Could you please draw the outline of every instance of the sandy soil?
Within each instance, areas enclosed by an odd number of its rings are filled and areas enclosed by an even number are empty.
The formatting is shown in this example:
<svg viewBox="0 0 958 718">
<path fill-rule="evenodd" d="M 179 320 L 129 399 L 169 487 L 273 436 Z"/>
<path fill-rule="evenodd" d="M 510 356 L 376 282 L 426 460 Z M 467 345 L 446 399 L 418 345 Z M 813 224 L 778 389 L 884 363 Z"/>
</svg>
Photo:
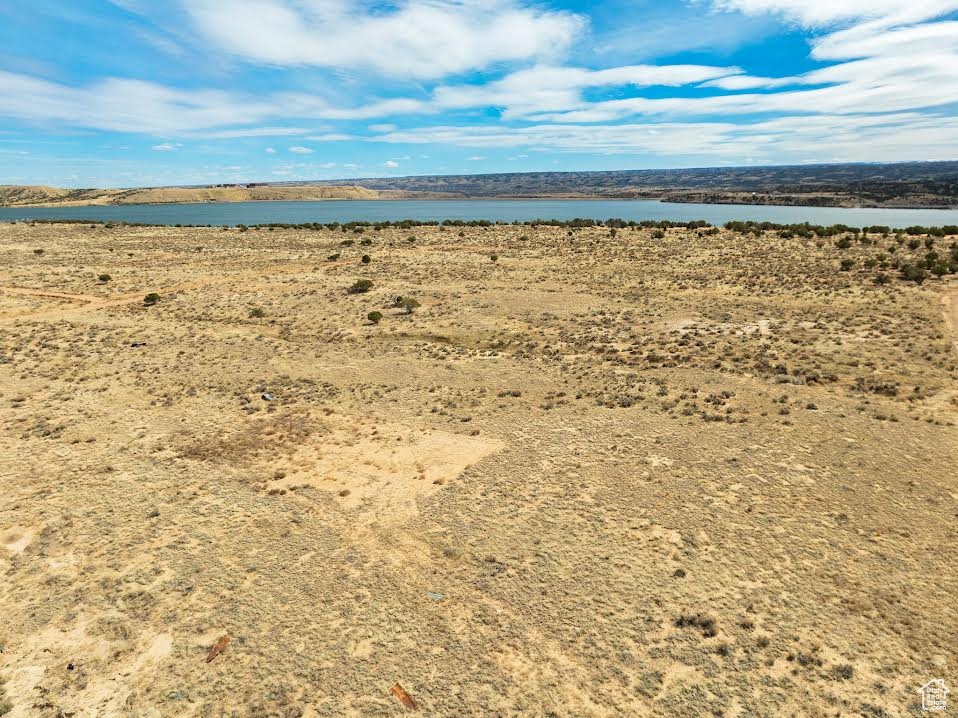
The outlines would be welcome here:
<svg viewBox="0 0 958 718">
<path fill-rule="evenodd" d="M 956 288 L 943 282 L 876 284 L 862 261 L 892 251 L 893 237 L 839 251 L 832 242 L 669 230 L 663 240 L 644 230 L 528 228 L 339 232 L 0 225 L 0 709 L 12 718 L 137 716 L 392 716 L 409 712 L 390 689 L 398 683 L 428 716 L 920 716 L 919 685 L 958 674 L 958 528 L 958 353 L 952 351 Z M 393 307 L 397 294 L 421 303 L 411 315 Z M 365 295 L 346 292 L 359 277 L 374 282 Z M 208 663 L 211 646 L 226 635 L 230 643 Z M 148 291 L 162 295 L 155 307 L 143 305 Z"/>
<path fill-rule="evenodd" d="M 953 346 L 958 353 L 958 282 L 952 282 L 946 286 L 942 299 L 942 303 L 945 320 L 953 338 Z"/>
</svg>

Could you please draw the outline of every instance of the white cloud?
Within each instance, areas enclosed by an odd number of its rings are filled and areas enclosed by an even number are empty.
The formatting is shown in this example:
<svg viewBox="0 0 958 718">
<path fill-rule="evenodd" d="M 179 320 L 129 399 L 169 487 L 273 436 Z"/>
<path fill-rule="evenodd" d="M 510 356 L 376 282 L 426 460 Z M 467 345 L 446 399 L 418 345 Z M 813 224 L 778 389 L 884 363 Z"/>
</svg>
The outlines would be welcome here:
<svg viewBox="0 0 958 718">
<path fill-rule="evenodd" d="M 958 21 L 933 21 L 902 25 L 894 25 L 902 15 L 893 14 L 878 20 L 862 22 L 813 38 L 811 54 L 815 60 L 834 63 L 798 76 L 758 77 L 741 74 L 729 74 L 705 81 L 702 86 L 723 89 L 729 93 L 706 97 L 634 97 L 568 105 L 566 109 L 530 113 L 526 116 L 539 122 L 600 123 L 640 116 L 676 117 L 681 118 L 768 113 L 789 114 L 819 114 L 897 113 L 909 110 L 943 108 L 958 102 Z M 924 17 L 945 7 L 943 2 L 917 0 L 907 9 L 908 17 Z M 846 17 L 860 11 L 855 4 L 837 2 L 833 17 Z M 788 6 L 789 2 L 746 2 L 739 5 Z M 737 94 L 762 89 L 774 92 Z M 951 0 L 951 4 L 958 8 L 958 0 Z"/>
<path fill-rule="evenodd" d="M 850 161 L 893 161 L 958 156 L 958 117 L 948 115 L 928 116 L 917 113 L 902 113 L 887 115 L 828 115 L 794 116 L 749 123 L 713 121 L 697 122 L 659 122 L 606 125 L 584 124 L 541 124 L 522 128 L 487 126 L 438 126 L 390 133 L 377 137 L 375 141 L 405 144 L 438 144 L 482 148 L 528 147 L 537 150 L 589 153 L 618 153 L 690 158 L 698 162 L 730 162 L 734 164 L 749 156 L 761 161 L 803 162 L 808 160 L 827 161 L 838 154 Z"/>
<path fill-rule="evenodd" d="M 488 159 L 484 156 L 471 156 L 467 158 L 467 161 L 482 161 Z"/>
<path fill-rule="evenodd" d="M 305 140 L 323 142 L 350 141 L 348 140 L 356 139 L 354 136 L 342 133 L 329 133 L 321 135 L 309 136 L 304 138 Z"/>
<path fill-rule="evenodd" d="M 269 147 L 268 146 L 265 150 L 266 153 L 269 154 L 275 154 L 276 152 L 275 148 Z"/>
<path fill-rule="evenodd" d="M 797 84 L 804 84 L 797 78 L 776 78 L 760 77 L 745 75 L 734 75 L 716 79 L 703 83 L 703 87 L 714 87 L 729 90 L 750 90 L 763 88 L 767 89 Z"/>
<path fill-rule="evenodd" d="M 276 137 L 301 135 L 311 131 L 303 128 L 267 127 L 252 127 L 248 128 L 243 128 L 215 131 L 207 131 L 203 133 L 204 137 L 210 139 L 231 139 L 253 137 Z"/>
<path fill-rule="evenodd" d="M 175 151 L 179 149 L 183 145 L 171 143 L 163 143 L 152 146 L 152 151 L 165 152 Z"/>
<path fill-rule="evenodd" d="M 811 56 L 818 61 L 837 63 L 798 76 L 777 78 L 733 76 L 708 81 L 706 85 L 732 91 L 792 88 L 783 91 L 756 95 L 730 95 L 693 102 L 610 104 L 588 108 L 603 119 L 640 112 L 673 111 L 688 113 L 737 113 L 745 106 L 754 112 L 819 113 L 893 112 L 946 106 L 958 101 L 958 21 L 925 21 L 949 10 L 958 9 L 958 0 L 918 0 L 908 3 L 885 0 L 878 2 L 792 3 L 786 0 L 735 0 L 721 5 L 737 5 L 749 11 L 776 7 L 806 22 L 836 21 L 851 18 L 870 18 L 813 38 Z M 566 114 L 566 121 L 577 117 Z M 812 90 L 801 86 L 819 86 Z"/>
<path fill-rule="evenodd" d="M 869 57 L 907 56 L 913 53 L 922 54 L 932 54 L 938 52 L 955 52 L 958 47 L 958 21 L 937 21 L 907 26 L 889 28 L 879 24 L 865 24 L 834 33 L 818 39 L 813 44 L 812 57 L 819 60 L 844 60 Z"/>
<path fill-rule="evenodd" d="M 958 4 L 953 0 L 713 0 L 713 6 L 721 10 L 736 10 L 748 14 L 777 13 L 809 27 L 832 25 L 839 22 L 879 20 L 896 23 L 921 21 L 941 16 L 958 8 Z"/>
<path fill-rule="evenodd" d="M 389 160 L 384 163 L 384 167 L 391 168 L 397 168 L 399 167 L 399 163 L 392 160 Z"/>
<path fill-rule="evenodd" d="M 430 111 L 429 106 L 424 101 L 404 98 L 396 98 L 371 102 L 365 105 L 350 108 L 332 106 L 322 98 L 309 95 L 288 93 L 276 96 L 275 101 L 287 115 L 297 117 L 313 117 L 334 120 L 363 120 L 393 114 L 401 114 Z"/>
<path fill-rule="evenodd" d="M 386 9 L 372 10 L 371 3 L 354 0 L 183 0 L 183 6 L 199 31 L 218 46 L 249 61 L 282 66 L 310 65 L 323 67 L 368 69 L 388 76 L 432 78 L 484 68 L 495 63 L 551 57 L 564 50 L 587 26 L 581 15 L 529 7 L 516 0 L 430 0 L 426 2 L 401 1 Z"/>
<path fill-rule="evenodd" d="M 141 13 L 143 9 L 139 0 L 108 0 L 113 4 L 131 13 Z"/>
<path fill-rule="evenodd" d="M 268 104 L 214 90 L 178 90 L 145 81 L 121 79 L 106 79 L 86 87 L 74 88 L 25 75 L 0 71 L 0 117 L 11 117 L 32 122 L 55 123 L 71 127 L 85 127 L 113 131 L 160 135 L 227 127 L 258 122 L 276 112 Z"/>
<path fill-rule="evenodd" d="M 458 109 L 489 106 L 504 108 L 503 117 L 512 118 L 552 110 L 565 110 L 583 107 L 582 92 L 588 88 L 619 87 L 683 86 L 741 73 L 740 68 L 691 65 L 638 65 L 596 70 L 568 67 L 539 66 L 515 72 L 498 81 L 482 85 L 441 86 L 434 93 L 434 103 L 444 109 Z"/>
<path fill-rule="evenodd" d="M 750 22 L 785 20 L 805 28 L 816 69 L 794 76 L 752 76 L 735 67 L 704 65 L 633 65 L 595 69 L 561 65 L 561 51 L 585 29 L 582 18 L 546 10 L 528 0 L 394 0 L 388 3 L 352 0 L 182 0 L 204 37 L 253 62 L 336 67 L 344 81 L 327 95 L 290 92 L 254 95 L 210 89 L 181 90 L 150 82 L 107 78 L 82 86 L 68 86 L 30 76 L 0 71 L 0 117 L 45 126 L 81 127 L 153 136 L 157 151 L 173 151 L 185 137 L 225 140 L 248 137 L 290 137 L 272 143 L 363 141 L 424 143 L 586 152 L 623 152 L 762 161 L 776 153 L 803 162 L 802 148 L 820 158 L 896 159 L 957 156 L 953 114 L 958 102 L 958 21 L 944 18 L 958 7 L 958 0 L 695 0 L 701 6 Z M 395 97 L 369 97 L 359 106 L 336 102 L 334 97 L 366 96 L 355 88 L 364 80 L 358 69 L 407 78 L 432 79 L 494 65 L 496 80 L 393 83 Z M 443 118 L 406 130 L 392 121 L 399 115 Z M 498 109 L 499 118 L 477 121 L 479 110 Z M 385 166 L 392 170 L 407 158 L 395 156 Z M 297 145 L 288 151 L 307 155 L 313 150 Z M 708 88 L 710 92 L 668 91 L 677 88 Z"/>
<path fill-rule="evenodd" d="M 421 101 L 399 98 L 377 101 L 358 107 L 336 107 L 319 97 L 289 93 L 253 97 L 217 90 L 192 89 L 181 90 L 145 81 L 107 78 L 85 87 L 72 87 L 25 75 L 0 70 L 0 116 L 39 123 L 162 136 L 200 134 L 209 139 L 228 139 L 245 137 L 298 135 L 310 131 L 302 128 L 250 126 L 275 118 L 300 118 L 334 120 L 362 119 L 396 113 L 430 111 L 429 105 Z"/>
</svg>

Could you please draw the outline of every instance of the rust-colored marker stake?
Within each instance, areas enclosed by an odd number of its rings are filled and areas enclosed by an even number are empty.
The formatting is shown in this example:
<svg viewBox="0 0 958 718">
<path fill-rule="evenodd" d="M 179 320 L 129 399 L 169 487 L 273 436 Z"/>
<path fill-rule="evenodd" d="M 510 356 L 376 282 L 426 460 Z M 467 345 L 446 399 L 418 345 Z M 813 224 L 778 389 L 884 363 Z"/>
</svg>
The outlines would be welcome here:
<svg viewBox="0 0 958 718">
<path fill-rule="evenodd" d="M 401 685 L 397 682 L 389 691 L 406 707 L 413 710 L 418 710 L 418 705 L 414 699 L 403 689 Z"/>
<path fill-rule="evenodd" d="M 231 639 L 227 636 L 223 636 L 213 645 L 205 661 L 208 663 L 215 659 L 218 655 L 224 651 L 230 642 Z"/>
</svg>

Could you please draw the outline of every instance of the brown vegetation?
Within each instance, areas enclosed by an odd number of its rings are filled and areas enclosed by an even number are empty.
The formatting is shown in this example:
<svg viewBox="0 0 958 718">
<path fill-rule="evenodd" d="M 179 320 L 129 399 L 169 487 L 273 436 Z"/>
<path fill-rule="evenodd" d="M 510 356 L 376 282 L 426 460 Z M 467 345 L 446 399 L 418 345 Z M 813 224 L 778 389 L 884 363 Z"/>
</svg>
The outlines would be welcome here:
<svg viewBox="0 0 958 718">
<path fill-rule="evenodd" d="M 895 267 L 936 261 L 957 238 L 916 236 L 917 247 L 878 232 L 850 241 L 778 231 L 603 227 L 428 227 L 371 229 L 353 246 L 339 229 L 222 229 L 0 224 L 0 708 L 13 716 L 391 716 L 405 711 L 403 693 L 427 716 L 801 716 L 918 714 L 916 689 L 931 677 L 955 675 L 958 636 L 956 552 L 958 346 L 952 335 L 958 301 L 952 274 L 908 282 Z M 207 664 L 212 645 L 227 635 L 232 641 Z M 364 293 L 348 293 L 358 276 L 372 282 Z"/>
</svg>

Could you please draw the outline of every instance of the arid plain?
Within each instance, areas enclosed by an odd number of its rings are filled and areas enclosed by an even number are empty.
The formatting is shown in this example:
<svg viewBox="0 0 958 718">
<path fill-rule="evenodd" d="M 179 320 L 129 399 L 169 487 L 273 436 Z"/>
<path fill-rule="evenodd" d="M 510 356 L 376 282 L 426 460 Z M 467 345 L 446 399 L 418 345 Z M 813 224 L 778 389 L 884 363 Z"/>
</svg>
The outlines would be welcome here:
<svg viewBox="0 0 958 718">
<path fill-rule="evenodd" d="M 362 231 L 118 227 L 0 223 L 0 703 L 10 718 L 138 716 L 391 716 L 410 711 L 389 691 L 397 682 L 429 716 L 901 716 L 921 714 L 919 687 L 935 677 L 958 683 L 958 353 L 954 278 L 905 282 L 878 257 L 924 252 L 877 233 L 840 250 L 835 239 L 685 230 L 534 227 L 417 227 Z M 230 645 L 208 663 L 210 647 L 225 635 Z M 367 292 L 348 291 L 361 278 L 372 282 Z M 397 309 L 397 295 L 419 302 Z"/>
</svg>

